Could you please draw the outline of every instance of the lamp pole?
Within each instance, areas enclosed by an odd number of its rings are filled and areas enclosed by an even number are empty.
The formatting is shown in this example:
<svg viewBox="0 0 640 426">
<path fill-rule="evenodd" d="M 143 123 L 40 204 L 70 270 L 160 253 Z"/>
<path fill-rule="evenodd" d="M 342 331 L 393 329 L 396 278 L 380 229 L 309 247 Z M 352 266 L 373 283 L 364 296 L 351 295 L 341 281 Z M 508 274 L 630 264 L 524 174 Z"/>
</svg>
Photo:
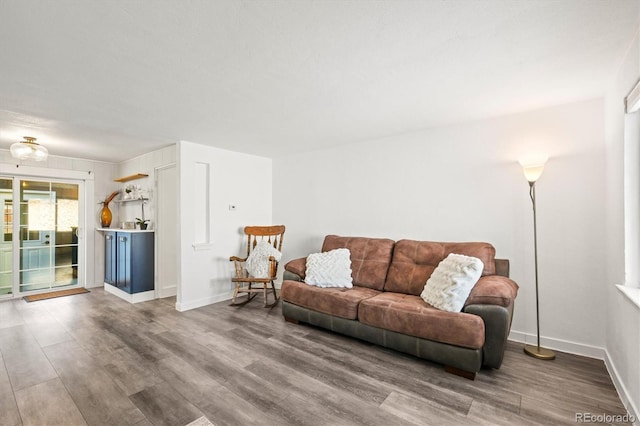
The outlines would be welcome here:
<svg viewBox="0 0 640 426">
<path fill-rule="evenodd" d="M 533 212 L 534 238 L 534 254 L 535 276 L 536 309 L 537 337 L 537 346 L 529 345 L 525 345 L 524 350 L 526 354 L 538 359 L 545 360 L 553 360 L 555 357 L 555 353 L 548 349 L 540 347 L 540 326 L 539 303 L 538 267 L 537 233 L 536 201 L 535 188 L 535 184 L 539 174 L 535 179 L 529 180 L 529 194 L 532 202 Z M 525 167 L 525 175 L 527 175 L 526 171 Z M 541 175 L 542 170 L 540 170 Z"/>
</svg>

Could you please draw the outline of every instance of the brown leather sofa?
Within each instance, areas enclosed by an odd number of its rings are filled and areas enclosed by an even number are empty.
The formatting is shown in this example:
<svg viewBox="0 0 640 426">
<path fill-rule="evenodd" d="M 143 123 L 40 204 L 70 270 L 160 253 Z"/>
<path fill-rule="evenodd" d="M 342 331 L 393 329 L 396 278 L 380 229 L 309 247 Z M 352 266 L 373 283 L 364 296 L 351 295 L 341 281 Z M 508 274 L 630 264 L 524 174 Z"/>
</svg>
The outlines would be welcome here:
<svg viewBox="0 0 640 426">
<path fill-rule="evenodd" d="M 338 248 L 349 248 L 351 257 L 353 288 L 320 288 L 305 284 L 306 257 L 286 263 L 281 293 L 283 315 L 287 321 L 307 323 L 446 365 L 447 371 L 473 379 L 481 367 L 499 368 L 502 362 L 512 318 L 514 302 L 519 286 L 508 277 L 509 260 L 495 259 L 495 248 L 489 243 L 443 243 L 422 241 L 351 237 L 327 235 L 321 248 L 323 252 Z M 448 312 L 439 310 L 427 304 L 420 296 L 426 282 L 440 262 L 451 252 L 480 258 L 484 265 L 482 276 L 472 290 L 461 312 Z"/>
</svg>

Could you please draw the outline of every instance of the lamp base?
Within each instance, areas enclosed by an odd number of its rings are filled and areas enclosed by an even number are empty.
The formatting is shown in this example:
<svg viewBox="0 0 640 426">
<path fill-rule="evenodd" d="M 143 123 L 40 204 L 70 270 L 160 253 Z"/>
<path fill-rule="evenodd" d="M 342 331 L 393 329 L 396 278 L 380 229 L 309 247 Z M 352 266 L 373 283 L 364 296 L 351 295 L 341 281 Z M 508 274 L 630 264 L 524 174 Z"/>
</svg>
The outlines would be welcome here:
<svg viewBox="0 0 640 426">
<path fill-rule="evenodd" d="M 524 352 L 528 355 L 538 359 L 545 360 L 551 360 L 555 359 L 555 353 L 551 350 L 544 348 L 536 346 L 530 345 L 524 345 Z"/>
</svg>

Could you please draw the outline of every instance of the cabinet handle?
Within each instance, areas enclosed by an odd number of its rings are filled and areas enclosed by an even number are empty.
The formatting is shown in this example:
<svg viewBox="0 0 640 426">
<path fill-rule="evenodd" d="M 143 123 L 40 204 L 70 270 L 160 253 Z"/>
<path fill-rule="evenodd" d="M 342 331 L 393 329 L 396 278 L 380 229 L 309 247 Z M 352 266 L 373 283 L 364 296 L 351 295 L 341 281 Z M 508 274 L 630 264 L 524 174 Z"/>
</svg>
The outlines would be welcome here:
<svg viewBox="0 0 640 426">
<path fill-rule="evenodd" d="M 126 242 L 126 237 L 120 237 L 120 241 L 122 242 Z"/>
<path fill-rule="evenodd" d="M 113 238 L 109 235 L 108 234 L 105 238 L 107 239 L 105 240 L 110 240 Z"/>
</svg>

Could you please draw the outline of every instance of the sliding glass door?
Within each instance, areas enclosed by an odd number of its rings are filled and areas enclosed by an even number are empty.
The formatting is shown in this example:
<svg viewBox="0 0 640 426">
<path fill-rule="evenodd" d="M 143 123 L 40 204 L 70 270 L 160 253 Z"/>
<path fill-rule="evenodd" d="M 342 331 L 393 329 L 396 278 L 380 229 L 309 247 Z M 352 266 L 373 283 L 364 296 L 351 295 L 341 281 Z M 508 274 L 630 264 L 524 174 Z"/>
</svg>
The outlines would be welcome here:
<svg viewBox="0 0 640 426">
<path fill-rule="evenodd" d="M 0 296 L 14 293 L 13 292 L 13 244 L 12 240 L 13 232 L 13 179 L 9 178 L 0 178 L 0 199 L 3 212 L 2 237 L 0 240 Z"/>
<path fill-rule="evenodd" d="M 78 259 L 79 247 L 78 230 L 81 216 L 80 205 L 81 182 L 50 181 L 39 178 L 32 179 L 31 178 L 0 178 L 0 198 L 3 203 L 3 232 L 0 244 L 0 294 L 20 294 L 78 285 Z"/>
</svg>

